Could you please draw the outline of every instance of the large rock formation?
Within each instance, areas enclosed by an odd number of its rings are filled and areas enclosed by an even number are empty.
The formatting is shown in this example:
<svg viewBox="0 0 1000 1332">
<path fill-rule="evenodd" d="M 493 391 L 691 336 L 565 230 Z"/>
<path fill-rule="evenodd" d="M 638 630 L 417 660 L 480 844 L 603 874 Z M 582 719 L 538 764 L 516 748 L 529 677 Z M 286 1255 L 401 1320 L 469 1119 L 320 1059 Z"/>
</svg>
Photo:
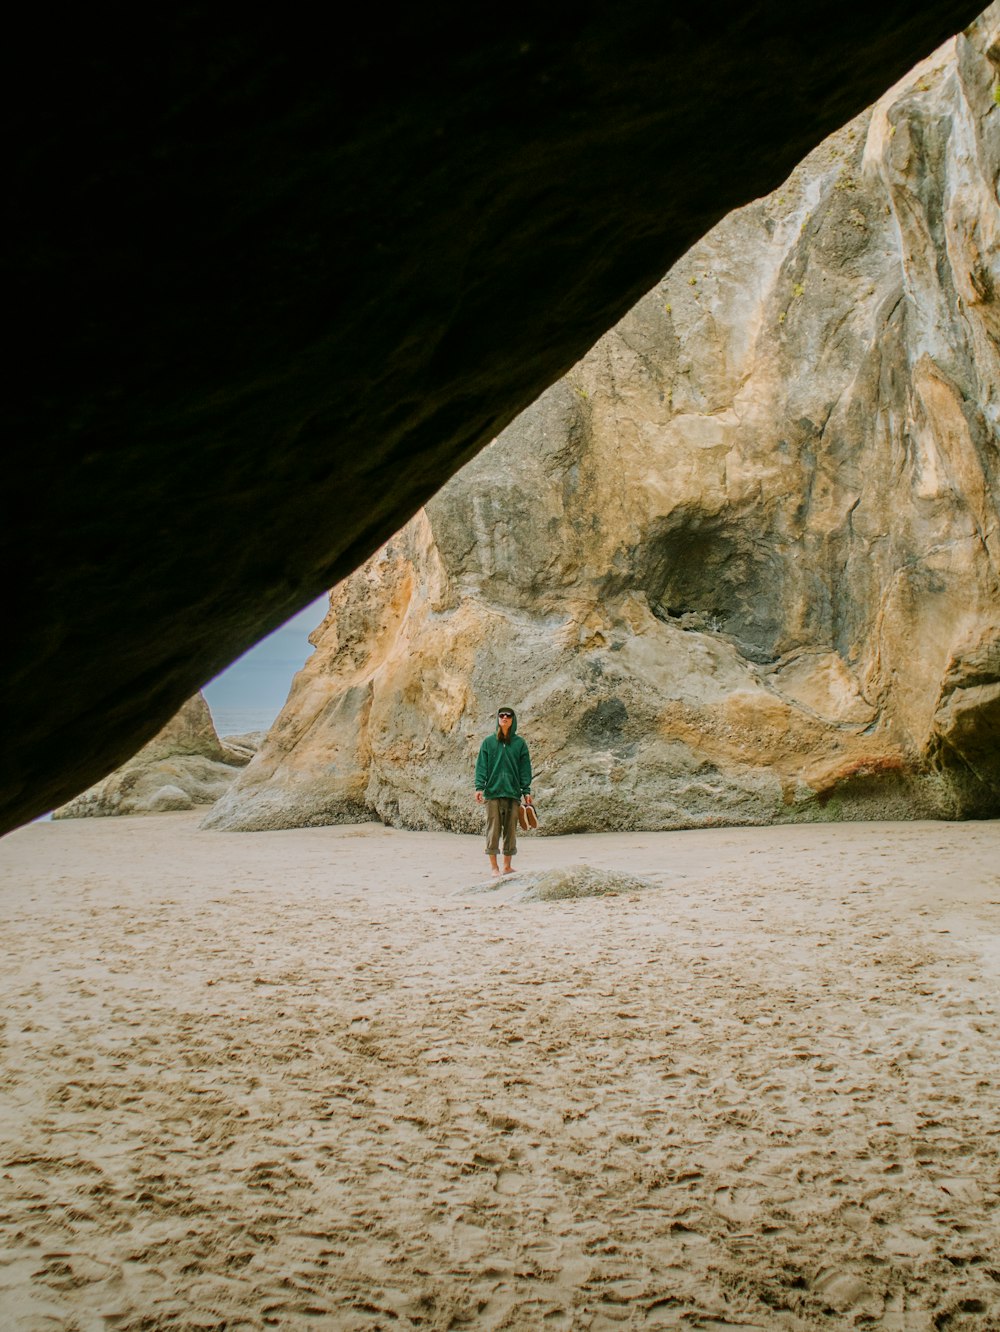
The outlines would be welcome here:
<svg viewBox="0 0 1000 1332">
<path fill-rule="evenodd" d="M 652 827 L 812 818 L 1000 813 L 1000 401 L 997 178 L 999 109 L 993 102 L 998 47 L 983 33 L 948 44 L 862 117 L 820 146 L 777 192 L 726 219 L 566 376 L 446 487 L 406 529 L 331 595 L 331 609 L 265 747 L 207 819 L 207 826 L 248 829 L 371 817 L 418 827 L 476 827 L 470 777 L 477 744 L 499 702 L 514 702 L 533 749 L 546 830 Z"/>
<path fill-rule="evenodd" d="M 54 819 L 170 812 L 213 803 L 226 791 L 242 767 L 248 763 L 257 747 L 250 736 L 219 739 L 205 698 L 199 693 L 187 701 L 171 721 L 126 763 L 73 800 L 53 812 Z"/>
<path fill-rule="evenodd" d="M 977 0 L 816 0 L 807 13 L 787 0 L 758 0 L 696 12 L 650 0 L 556 3 L 527 6 L 430 5 L 351 11 L 349 34 L 330 39 L 327 18 L 267 7 L 171 6 L 157 12 L 149 32 L 84 6 L 59 13 L 22 5 L 8 30 L 5 184 L 10 202 L 5 281 L 7 462 L 0 538 L 5 579 L 0 831 L 68 799 L 136 751 L 205 680 L 370 555 L 462 464 L 573 363 L 685 249 L 728 211 L 771 188 L 813 147 L 978 11 Z"/>
</svg>

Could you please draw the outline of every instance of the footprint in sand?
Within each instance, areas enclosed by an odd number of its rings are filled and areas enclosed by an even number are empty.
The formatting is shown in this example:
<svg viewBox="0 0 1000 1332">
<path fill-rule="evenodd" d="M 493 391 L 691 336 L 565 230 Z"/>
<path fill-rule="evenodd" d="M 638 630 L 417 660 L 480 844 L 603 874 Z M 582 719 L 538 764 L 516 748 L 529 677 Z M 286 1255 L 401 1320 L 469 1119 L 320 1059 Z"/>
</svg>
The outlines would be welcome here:
<svg viewBox="0 0 1000 1332">
<path fill-rule="evenodd" d="M 498 1172 L 495 1187 L 496 1192 L 503 1195 L 513 1195 L 519 1193 L 522 1188 L 522 1181 L 518 1172 L 510 1169 L 502 1169 Z"/>
<path fill-rule="evenodd" d="M 822 1298 L 825 1303 L 840 1313 L 855 1309 L 868 1302 L 881 1303 L 875 1296 L 866 1280 L 857 1273 L 841 1268 L 827 1268 L 821 1270 L 811 1284 L 812 1290 Z"/>
</svg>

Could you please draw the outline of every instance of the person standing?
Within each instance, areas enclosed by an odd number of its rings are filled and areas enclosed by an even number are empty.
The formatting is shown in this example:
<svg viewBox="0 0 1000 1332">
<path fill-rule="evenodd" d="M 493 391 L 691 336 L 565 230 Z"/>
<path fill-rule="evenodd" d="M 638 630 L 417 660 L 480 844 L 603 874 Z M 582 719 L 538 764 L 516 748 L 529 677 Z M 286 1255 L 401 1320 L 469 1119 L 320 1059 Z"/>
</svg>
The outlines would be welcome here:
<svg viewBox="0 0 1000 1332">
<path fill-rule="evenodd" d="M 489 858 L 493 875 L 498 878 L 501 872 L 497 860 L 502 837 L 504 864 L 502 874 L 513 874 L 512 858 L 515 854 L 519 806 L 522 798 L 531 805 L 532 772 L 528 745 L 517 733 L 517 718 L 514 709 L 504 706 L 498 710 L 496 731 L 484 739 L 479 750 L 475 771 L 476 801 L 486 804 L 487 820 L 486 854 Z"/>
</svg>

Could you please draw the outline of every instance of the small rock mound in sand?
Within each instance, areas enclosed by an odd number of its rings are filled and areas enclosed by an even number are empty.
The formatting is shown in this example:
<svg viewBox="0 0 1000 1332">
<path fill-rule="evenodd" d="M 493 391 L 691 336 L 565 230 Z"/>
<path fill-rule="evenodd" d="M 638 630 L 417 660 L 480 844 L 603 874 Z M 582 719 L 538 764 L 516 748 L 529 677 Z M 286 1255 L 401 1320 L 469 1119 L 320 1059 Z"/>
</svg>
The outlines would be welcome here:
<svg viewBox="0 0 1000 1332">
<path fill-rule="evenodd" d="M 182 811 L 191 809 L 195 806 L 192 798 L 176 784 L 166 784 L 158 789 L 155 793 L 135 805 L 135 812 L 140 813 L 148 812 L 152 813 Z"/>
<path fill-rule="evenodd" d="M 531 876 L 529 883 L 523 881 L 525 889 L 521 899 L 528 901 L 551 901 L 639 892 L 657 886 L 653 881 L 617 871 L 583 865 L 575 865 L 552 870 Z"/>
</svg>

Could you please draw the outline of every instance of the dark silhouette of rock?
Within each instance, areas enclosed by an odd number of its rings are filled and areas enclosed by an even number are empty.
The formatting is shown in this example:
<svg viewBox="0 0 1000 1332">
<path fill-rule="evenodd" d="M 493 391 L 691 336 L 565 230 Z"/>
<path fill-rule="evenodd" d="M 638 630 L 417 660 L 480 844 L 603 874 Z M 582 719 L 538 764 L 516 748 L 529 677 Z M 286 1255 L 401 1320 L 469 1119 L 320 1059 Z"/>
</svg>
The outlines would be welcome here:
<svg viewBox="0 0 1000 1332">
<path fill-rule="evenodd" d="M 990 281 L 1000 259 L 995 49 L 983 32 L 945 45 L 872 109 L 818 148 L 774 194 L 727 217 L 577 365 L 446 486 L 398 536 L 331 594 L 331 609 L 263 749 L 208 817 L 205 826 L 248 829 L 378 817 L 401 825 L 473 830 L 480 819 L 470 797 L 474 753 L 498 703 L 513 702 L 532 751 L 544 832 L 820 819 L 1000 814 L 1000 300 Z"/>
<path fill-rule="evenodd" d="M 351 34 L 334 38 L 287 11 L 177 6 L 127 30 L 89 10 L 22 10 L 11 28 L 5 180 L 14 224 L 4 291 L 9 343 L 6 429 L 18 462 L 8 466 L 2 533 L 6 585 L 0 827 L 10 827 L 71 798 L 151 737 L 194 691 L 242 651 L 364 560 L 467 460 L 577 359 L 674 260 L 728 211 L 773 187 L 811 148 L 977 12 L 963 0 L 882 3 L 745 4 L 696 13 L 645 1 L 575 3 L 494 10 L 448 5 L 351 13 Z"/>
</svg>

